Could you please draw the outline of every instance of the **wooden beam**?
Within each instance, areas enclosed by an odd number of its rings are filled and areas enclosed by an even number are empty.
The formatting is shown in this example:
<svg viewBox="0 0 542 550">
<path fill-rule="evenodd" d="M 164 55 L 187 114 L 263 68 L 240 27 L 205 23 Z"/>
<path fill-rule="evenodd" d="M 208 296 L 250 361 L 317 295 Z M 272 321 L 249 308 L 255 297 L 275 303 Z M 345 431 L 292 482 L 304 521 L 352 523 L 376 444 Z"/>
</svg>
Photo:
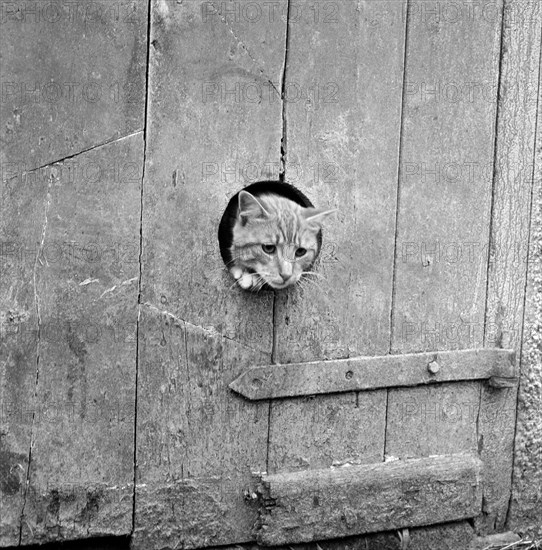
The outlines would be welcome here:
<svg viewBox="0 0 542 550">
<path fill-rule="evenodd" d="M 481 461 L 473 455 L 458 454 L 334 468 L 268 475 L 262 475 L 260 489 L 261 502 L 259 523 L 256 530 L 256 536 L 259 543 L 270 545 L 303 542 L 452 521 L 477 516 L 481 508 Z"/>
<path fill-rule="evenodd" d="M 524 0 L 506 0 L 504 4 L 504 17 L 494 172 L 492 214 L 485 322 L 484 345 L 516 349 L 523 358 L 523 362 L 518 361 L 518 372 L 525 359 L 525 353 L 521 354 L 523 325 L 532 195 L 536 175 L 533 169 L 536 147 L 537 98 L 540 94 L 539 85 L 542 7 L 539 2 Z M 484 387 L 482 391 L 478 430 L 482 458 L 485 466 L 484 508 L 476 526 L 480 535 L 502 530 L 507 522 L 512 484 L 511 472 L 514 459 L 514 440 L 523 430 L 516 429 L 517 383 L 508 382 L 509 389 L 493 391 L 493 387 Z M 517 455 L 515 464 L 522 464 L 515 472 L 521 475 L 526 469 Z M 526 490 L 520 489 L 521 501 L 525 503 Z M 539 507 L 534 496 L 533 509 Z M 528 482 L 525 487 L 532 487 L 534 482 Z M 529 420 L 530 425 L 536 425 L 536 421 Z"/>
<path fill-rule="evenodd" d="M 271 399 L 275 398 L 365 390 L 391 387 L 412 386 L 442 382 L 488 379 L 514 379 L 516 372 L 514 352 L 510 350 L 494 349 L 465 350 L 354 358 L 328 361 L 271 365 L 251 368 L 228 385 L 234 391 L 251 400 Z"/>
</svg>

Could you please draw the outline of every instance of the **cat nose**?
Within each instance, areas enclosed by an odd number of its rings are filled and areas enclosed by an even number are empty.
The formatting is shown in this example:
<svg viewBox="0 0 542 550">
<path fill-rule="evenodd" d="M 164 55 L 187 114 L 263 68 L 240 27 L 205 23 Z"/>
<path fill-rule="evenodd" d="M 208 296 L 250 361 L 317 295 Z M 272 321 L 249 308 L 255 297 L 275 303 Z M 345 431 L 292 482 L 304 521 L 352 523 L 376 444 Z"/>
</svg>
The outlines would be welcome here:
<svg viewBox="0 0 542 550">
<path fill-rule="evenodd" d="M 285 283 L 288 279 L 290 279 L 292 275 L 292 273 L 293 271 L 291 267 L 286 267 L 284 266 L 281 270 L 280 268 L 279 274 Z"/>
</svg>

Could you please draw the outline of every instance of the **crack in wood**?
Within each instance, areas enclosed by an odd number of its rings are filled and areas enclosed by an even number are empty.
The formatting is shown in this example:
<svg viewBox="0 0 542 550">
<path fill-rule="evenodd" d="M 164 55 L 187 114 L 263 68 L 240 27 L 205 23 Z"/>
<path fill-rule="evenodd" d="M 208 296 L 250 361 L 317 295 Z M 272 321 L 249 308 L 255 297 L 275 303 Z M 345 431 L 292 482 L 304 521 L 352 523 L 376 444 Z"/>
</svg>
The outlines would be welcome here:
<svg viewBox="0 0 542 550">
<path fill-rule="evenodd" d="M 143 220 L 144 198 L 144 185 L 146 173 L 147 142 L 148 134 L 149 106 L 150 60 L 151 50 L 152 18 L 152 0 L 147 0 L 147 26 L 146 39 L 147 43 L 145 81 L 145 94 L 144 117 L 143 140 L 143 153 L 140 198 L 139 242 L 138 268 L 138 294 L 137 299 L 138 309 L 136 325 L 135 373 L 134 392 L 134 417 L 133 440 L 133 483 L 132 506 L 132 516 L 131 533 L 134 533 L 136 521 L 137 447 L 137 430 L 139 363 L 140 318 L 142 294 L 142 274 L 143 264 L 142 260 L 143 252 Z"/>
<path fill-rule="evenodd" d="M 234 31 L 228 23 L 227 19 L 223 15 L 216 7 L 212 1 L 208 2 L 215 10 L 219 14 L 221 19 L 237 42 L 237 45 L 240 45 L 254 64 L 256 65 L 261 74 L 264 78 L 271 86 L 275 91 L 280 98 L 281 94 L 272 81 L 265 73 L 265 72 L 261 67 L 261 65 L 250 52 L 245 43 L 236 35 Z"/>
<path fill-rule="evenodd" d="M 179 326 L 186 329 L 188 327 L 203 332 L 207 335 L 214 338 L 219 338 L 230 341 L 251 351 L 269 356 L 269 353 L 249 346 L 231 337 L 224 334 L 211 325 L 206 326 L 202 326 L 192 323 L 181 318 L 166 310 L 163 310 L 148 302 L 145 302 L 139 305 L 145 306 L 152 310 L 173 320 Z"/>
<path fill-rule="evenodd" d="M 286 20 L 285 39 L 285 48 L 283 68 L 281 78 L 281 90 L 280 94 L 281 100 L 281 104 L 282 120 L 281 118 L 282 127 L 281 134 L 282 132 L 280 152 L 280 163 L 279 180 L 285 181 L 287 157 L 287 115 L 286 92 L 286 83 L 288 63 L 288 57 L 290 36 L 289 32 L 290 26 L 290 4 L 291 0 L 287 0 Z"/>
<path fill-rule="evenodd" d="M 34 172 L 63 163 L 74 158 L 101 148 L 124 140 L 140 134 L 144 132 L 143 128 L 124 136 L 109 139 L 101 143 L 92 146 L 57 160 L 52 161 L 22 173 L 23 176 L 28 174 L 30 172 Z"/>
<path fill-rule="evenodd" d="M 33 285 L 35 310 L 37 321 L 36 364 L 36 369 L 34 391 L 33 399 L 37 400 L 39 380 L 40 362 L 41 340 L 41 318 L 40 301 L 37 284 L 37 272 L 41 254 L 44 248 L 45 241 L 48 223 L 48 215 L 52 199 L 51 190 L 51 180 L 49 182 L 47 191 L 43 225 L 40 244 L 35 258 L 33 273 Z M 32 458 L 32 451 L 34 440 L 35 417 L 36 413 L 33 407 L 32 414 L 30 436 L 30 444 L 24 491 L 23 502 L 21 510 L 19 530 L 19 545 L 22 545 L 23 525 L 23 520 L 26 524 L 24 517 L 26 508 L 30 478 Z"/>
</svg>

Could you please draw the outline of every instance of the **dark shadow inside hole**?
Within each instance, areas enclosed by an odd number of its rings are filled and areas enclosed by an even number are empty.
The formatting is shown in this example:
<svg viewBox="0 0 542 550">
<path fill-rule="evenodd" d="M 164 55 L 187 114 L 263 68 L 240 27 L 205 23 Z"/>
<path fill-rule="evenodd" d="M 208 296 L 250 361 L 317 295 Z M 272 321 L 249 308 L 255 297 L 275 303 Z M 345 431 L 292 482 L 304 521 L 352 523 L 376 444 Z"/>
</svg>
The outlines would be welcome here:
<svg viewBox="0 0 542 550">
<path fill-rule="evenodd" d="M 237 218 L 238 212 L 238 195 L 241 190 L 247 191 L 257 198 L 263 194 L 272 193 L 279 195 L 292 201 L 304 207 L 312 207 L 314 206 L 308 198 L 298 189 L 292 185 L 281 181 L 266 180 L 253 183 L 238 191 L 230 200 L 225 210 L 220 222 L 218 232 L 218 237 L 221 256 L 225 265 L 230 268 L 232 259 L 231 252 L 231 248 L 233 236 L 233 228 Z M 320 230 L 317 236 L 317 241 L 318 247 L 316 257 L 319 255 L 322 242 L 322 231 Z M 263 290 L 272 290 L 269 286 L 265 285 Z"/>
</svg>

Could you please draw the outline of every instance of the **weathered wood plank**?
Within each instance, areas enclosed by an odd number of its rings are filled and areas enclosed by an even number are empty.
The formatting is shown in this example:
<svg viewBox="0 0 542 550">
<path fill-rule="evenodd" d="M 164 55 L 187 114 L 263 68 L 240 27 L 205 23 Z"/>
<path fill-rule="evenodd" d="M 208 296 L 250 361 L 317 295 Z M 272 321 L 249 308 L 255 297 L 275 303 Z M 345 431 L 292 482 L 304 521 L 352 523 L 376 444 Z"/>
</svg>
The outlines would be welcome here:
<svg viewBox="0 0 542 550">
<path fill-rule="evenodd" d="M 506 347 L 521 351 L 531 203 L 533 180 L 537 102 L 539 94 L 539 69 L 542 21 L 542 4 L 519 0 L 506 0 L 500 82 L 491 233 L 490 238 L 490 256 L 484 341 L 487 346 Z M 482 394 L 479 431 L 483 442 L 481 456 L 488 473 L 485 477 L 483 513 L 477 525 L 479 532 L 486 533 L 503 530 L 510 498 L 517 394 L 517 381 L 504 391 L 496 391 L 491 387 L 484 386 Z"/>
<path fill-rule="evenodd" d="M 304 399 L 289 399 L 279 403 L 273 402 L 274 409 L 273 414 L 274 423 L 270 428 L 269 438 L 276 443 L 268 462 L 268 472 L 293 471 L 303 469 L 323 468 L 340 463 L 373 463 L 381 460 L 381 449 L 376 446 L 371 428 L 376 422 L 377 428 L 382 426 L 384 410 L 379 393 L 372 392 L 359 399 L 356 393 L 349 392 L 338 395 L 322 395 Z M 304 409 L 304 416 L 300 417 L 300 408 Z M 277 433 L 277 429 L 283 429 L 282 433 Z"/>
<path fill-rule="evenodd" d="M 2 99 L 0 103 L 0 119 L 2 123 L 2 148 L 0 152 L 0 165 L 7 165 L 22 172 L 42 167 L 95 146 L 133 133 L 143 128 L 145 100 L 145 70 L 148 0 L 120 0 L 113 2 L 103 0 L 91 3 L 69 2 L 4 2 L 0 3 L 2 31 L 0 42 L 2 53 Z"/>
<path fill-rule="evenodd" d="M 480 390 L 477 385 L 470 382 L 455 382 L 431 387 L 405 388 L 390 391 L 390 399 L 388 404 L 386 453 L 387 457 L 407 458 L 459 452 L 470 452 L 474 453 L 478 452 L 477 430 Z"/>
<path fill-rule="evenodd" d="M 289 544 L 273 546 L 274 550 L 313 550 L 317 548 L 324 550 L 404 550 L 405 546 L 417 550 L 455 550 L 468 548 L 469 542 L 472 538 L 473 529 L 468 522 L 462 521 L 436 525 L 428 527 L 414 528 L 346 537 L 323 541 L 319 541 L 317 547 L 314 542 L 308 543 L 302 543 L 294 546 Z M 208 550 L 263 550 L 270 547 L 253 543 L 251 544 L 209 548 Z"/>
<path fill-rule="evenodd" d="M 190 548 L 252 540 L 251 528 L 257 517 L 256 507 L 243 497 L 253 482 L 252 471 L 265 471 L 268 424 L 268 404 L 251 404 L 229 391 L 228 384 L 249 366 L 270 362 L 272 346 L 272 292 L 255 294 L 239 290 L 225 271 L 218 249 L 217 228 L 229 198 L 252 179 L 268 179 L 278 172 L 282 123 L 280 96 L 271 83 L 281 82 L 286 26 L 281 18 L 258 17 L 252 22 L 221 11 L 229 7 L 240 8 L 239 3 L 193 1 L 178 3 L 159 0 L 152 3 L 149 113 L 145 179 L 144 183 L 142 299 L 139 337 L 136 516 L 132 547 L 148 550 L 167 547 Z M 267 10 L 264 0 L 251 4 Z"/>
<path fill-rule="evenodd" d="M 540 504 L 542 469 L 541 451 L 542 433 L 542 387 L 540 383 L 542 376 L 542 350 L 540 345 L 542 329 L 542 296 L 540 289 L 542 276 L 542 100 L 538 110 L 538 130 L 535 170 L 535 187 L 532 217 L 529 268 L 526 293 L 525 324 L 522 348 L 521 365 L 522 373 L 518 407 L 517 427 L 514 452 L 514 472 L 512 496 L 507 524 L 513 530 L 529 533 L 533 538 L 542 537 L 542 511 Z"/>
<path fill-rule="evenodd" d="M 494 145 L 494 128 L 498 81 L 502 0 L 487 3 L 485 14 L 461 11 L 458 16 L 443 15 L 442 2 L 411 3 L 409 9 L 402 133 L 401 167 L 399 181 L 394 295 L 390 349 L 396 353 L 483 347 L 484 313 Z M 388 423 L 386 437 L 386 456 L 426 456 L 452 449 L 477 450 L 476 421 L 479 403 L 479 383 L 467 382 L 456 385 L 390 390 L 388 397 Z M 404 403 L 416 408 L 418 414 L 405 417 Z"/>
<path fill-rule="evenodd" d="M 542 476 L 542 462 L 540 458 L 541 445 L 528 445 L 527 440 L 542 442 L 542 388 L 538 382 L 542 377 L 542 350 L 540 346 L 542 327 L 542 297 L 540 291 L 542 276 L 542 101 L 542 54 L 540 59 L 537 120 L 535 142 L 533 203 L 532 208 L 529 250 L 529 261 L 524 318 L 523 340 L 521 347 L 521 382 L 519 396 L 517 426 L 514 454 L 514 471 L 512 495 L 508 520 L 511 529 L 527 532 L 534 537 L 542 537 L 542 511 L 540 505 L 540 480 Z"/>
<path fill-rule="evenodd" d="M 366 357 L 338 360 L 301 363 L 281 364 L 251 368 L 230 384 L 230 388 L 247 398 L 252 400 L 364 390 L 403 386 L 412 386 L 454 381 L 495 379 L 495 388 L 504 383 L 512 383 L 516 375 L 515 354 L 510 350 L 485 349 Z"/>
<path fill-rule="evenodd" d="M 86 537 L 90 535 L 118 535 L 130 533 L 132 520 L 135 372 L 139 253 L 140 199 L 143 164 L 143 133 L 76 156 L 77 163 L 100 168 L 101 177 L 90 180 L 77 177 L 67 179 L 67 164 L 52 166 L 51 173 L 58 175 L 48 180 L 48 195 L 35 274 L 36 309 L 39 323 L 37 358 L 33 362 L 36 371 L 35 406 L 32 412 L 32 451 L 21 531 L 23 544 Z"/>
<path fill-rule="evenodd" d="M 291 99 L 285 102 L 286 140 L 285 180 L 298 185 L 317 206 L 339 208 L 337 218 L 329 221 L 324 230 L 324 242 L 318 269 L 324 278 L 306 286 L 277 294 L 275 308 L 275 361 L 283 363 L 327 360 L 365 354 L 385 353 L 388 348 L 393 256 L 383 252 L 393 250 L 398 153 L 405 30 L 404 1 L 376 2 L 367 1 L 332 3 L 335 11 L 315 20 L 313 3 L 302 0 L 291 0 L 286 85 Z M 385 391 L 371 394 L 336 396 L 336 404 L 321 398 L 273 403 L 270 417 L 269 472 L 279 472 L 308 460 L 307 467 L 330 466 L 334 461 L 357 460 L 383 460 L 385 413 Z M 343 441 L 333 452 L 320 445 L 309 450 L 305 434 L 328 434 L 334 442 Z M 360 433 L 352 442 L 347 441 L 349 434 Z M 382 10 L 389 10 L 390 17 L 381 17 Z"/>
<path fill-rule="evenodd" d="M 227 381 L 243 363 L 268 360 L 270 354 L 249 350 L 240 343 L 229 340 L 217 332 L 207 331 L 144 305 L 141 320 L 146 332 L 140 334 L 140 344 L 145 352 L 145 363 L 140 364 L 139 380 L 146 396 L 138 399 L 138 465 L 139 479 L 137 487 L 135 544 L 147 548 L 159 548 L 184 544 L 186 548 L 219 544 L 225 540 L 234 541 L 251 540 L 250 532 L 257 515 L 257 509 L 245 496 L 245 491 L 254 490 L 252 472 L 265 470 L 268 411 L 265 403 L 256 405 L 228 396 Z"/>
<path fill-rule="evenodd" d="M 125 222 L 134 216 L 133 236 L 137 237 L 138 203 L 132 201 L 140 172 L 141 136 L 135 137 L 126 145 L 78 157 L 79 152 L 142 130 L 145 99 L 145 70 L 147 23 L 147 1 L 121 0 L 88 4 L 53 2 L 0 2 L 1 95 L 0 110 L 1 125 L 0 174 L 2 182 L 0 206 L 0 417 L 0 546 L 31 542 L 33 528 L 39 541 L 91 532 L 105 508 L 63 531 L 65 524 L 74 522 L 82 501 L 84 484 L 102 483 L 105 469 L 110 466 L 110 485 L 120 486 L 132 477 L 129 462 L 119 467 L 92 458 L 74 475 L 72 461 L 90 442 L 84 442 L 81 449 L 69 448 L 80 438 L 97 433 L 95 448 L 109 454 L 112 441 L 127 443 L 116 458 L 130 456 L 132 445 L 115 430 L 84 427 L 80 435 L 62 382 L 56 387 L 73 355 L 65 350 L 68 322 L 78 337 L 82 332 L 101 340 L 104 332 L 114 329 L 106 323 L 117 313 L 116 335 L 135 321 L 134 312 L 112 311 L 111 303 L 99 316 L 86 312 L 88 295 L 130 270 L 123 258 L 130 255 L 137 265 L 137 252 L 126 239 Z M 133 362 L 135 343 L 133 339 L 97 366 L 95 348 L 82 363 L 81 372 L 71 372 L 73 385 L 90 384 L 100 368 L 113 386 L 125 376 L 133 396 L 133 378 L 112 366 L 131 349 Z M 52 431 L 58 423 L 55 453 L 45 457 L 40 441 L 34 451 L 42 477 L 37 485 L 34 478 L 25 493 L 32 431 Z M 59 505 L 61 520 L 53 515 L 33 517 L 32 507 Z M 124 197 L 104 196 L 113 181 L 124 188 Z M 73 289 L 93 272 L 101 272 L 101 281 Z M 120 521 L 115 526 L 108 525 L 106 532 L 128 532 L 128 523 Z M 51 377 L 56 379 L 47 404 L 42 391 Z M 66 459 L 63 477 L 52 482 L 62 466 L 53 462 L 61 455 Z M 66 301 L 58 312 L 50 309 L 51 300 Z M 95 256 L 109 247 L 109 258 L 105 263 Z M 67 199 L 72 200 L 73 211 L 60 206 Z M 35 522 L 47 521 L 47 534 Z M 123 500 L 122 509 L 129 513 L 129 500 Z M 25 507 L 22 532 L 19 519 Z M 90 396 L 100 389 L 87 387 Z M 72 157 L 59 165 L 50 163 Z M 103 196 L 97 188 L 105 185 Z M 81 196 L 73 196 L 74 186 Z M 88 368 L 88 381 L 82 371 Z M 54 232 L 63 225 L 63 233 Z"/>
<path fill-rule="evenodd" d="M 16 546 L 19 542 L 20 518 L 24 503 L 31 435 L 36 378 L 36 356 L 38 341 L 34 278 L 39 245 L 41 241 L 47 197 L 47 184 L 28 178 L 23 179 L 21 174 L 10 174 L 3 171 L 1 181 L 0 220 L 0 440 L 0 546 Z M 37 205 L 41 206 L 40 214 Z"/>
<path fill-rule="evenodd" d="M 395 277 L 392 350 L 396 353 L 425 350 L 479 347 L 482 342 L 489 233 L 495 120 L 500 43 L 500 18 L 479 17 L 454 23 L 421 16 L 416 5 L 410 14 L 406 74 Z M 469 91 L 469 83 L 484 83 L 486 88 Z M 451 93 L 460 84 L 464 84 L 459 97 Z M 468 244 L 472 242 L 471 253 L 467 253 Z M 493 5 L 500 8 L 500 0 Z"/>
<path fill-rule="evenodd" d="M 286 100 L 286 179 L 299 186 L 315 204 L 339 209 L 336 219 L 330 218 L 324 230 L 324 241 L 319 270 L 325 279 L 301 291 L 294 289 L 279 294 L 277 305 L 277 360 L 284 363 L 382 353 L 387 352 L 393 257 L 383 252 L 393 250 L 401 100 L 401 83 L 403 71 L 405 20 L 401 15 L 406 3 L 402 0 L 332 4 L 337 10 L 332 21 L 314 23 L 308 16 L 312 4 L 306 0 L 292 0 L 286 85 L 287 90 L 302 90 L 308 97 L 305 101 Z M 382 10 L 390 10 L 389 16 L 381 18 Z M 315 35 L 313 41 L 306 41 L 307 34 Z"/>
<path fill-rule="evenodd" d="M 410 527 L 472 517 L 479 513 L 481 505 L 481 461 L 475 456 L 460 454 L 408 460 L 401 460 L 368 465 L 362 465 L 269 475 L 263 475 L 260 488 L 262 512 L 257 532 L 258 541 L 265 544 L 275 544 L 310 541 L 342 536 Z"/>
</svg>

